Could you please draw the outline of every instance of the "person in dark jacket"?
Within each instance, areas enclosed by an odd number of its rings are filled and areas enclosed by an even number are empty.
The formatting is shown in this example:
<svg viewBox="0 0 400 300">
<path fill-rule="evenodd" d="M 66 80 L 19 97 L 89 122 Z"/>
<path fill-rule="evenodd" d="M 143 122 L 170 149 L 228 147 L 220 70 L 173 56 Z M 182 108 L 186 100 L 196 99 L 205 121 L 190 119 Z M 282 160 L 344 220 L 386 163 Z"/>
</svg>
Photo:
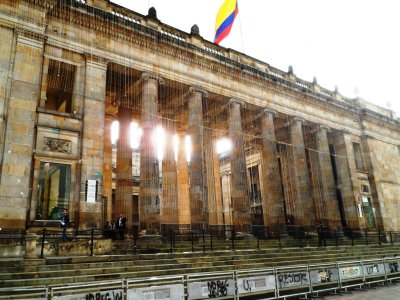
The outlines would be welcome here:
<svg viewBox="0 0 400 300">
<path fill-rule="evenodd" d="M 325 236 L 324 228 L 322 222 L 319 222 L 316 227 L 318 236 L 318 246 L 321 247 L 323 242 L 325 248 L 327 245 L 326 241 Z"/>
<path fill-rule="evenodd" d="M 66 241 L 69 240 L 69 239 L 66 234 L 66 230 L 70 222 L 69 213 L 67 209 L 64 209 L 63 214 L 60 221 L 60 226 L 62 229 L 62 241 Z"/>
<path fill-rule="evenodd" d="M 116 231 L 119 233 L 121 241 L 122 240 L 124 240 L 124 236 L 127 226 L 127 220 L 123 213 L 120 213 L 120 215 L 117 220 L 116 225 Z"/>
</svg>

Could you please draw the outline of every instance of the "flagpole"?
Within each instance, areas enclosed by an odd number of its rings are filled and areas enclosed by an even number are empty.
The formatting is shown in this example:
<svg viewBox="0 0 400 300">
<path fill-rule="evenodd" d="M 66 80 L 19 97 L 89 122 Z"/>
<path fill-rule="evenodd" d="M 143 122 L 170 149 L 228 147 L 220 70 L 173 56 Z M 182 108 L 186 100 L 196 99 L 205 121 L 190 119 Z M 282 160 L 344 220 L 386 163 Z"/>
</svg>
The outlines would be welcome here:
<svg viewBox="0 0 400 300">
<path fill-rule="evenodd" d="M 241 13 L 237 14 L 239 15 L 239 23 L 240 31 L 241 39 L 242 49 L 242 53 L 245 53 L 244 45 L 243 40 L 242 28 L 241 21 Z M 239 9 L 239 0 L 237 0 L 237 3 Z"/>
</svg>

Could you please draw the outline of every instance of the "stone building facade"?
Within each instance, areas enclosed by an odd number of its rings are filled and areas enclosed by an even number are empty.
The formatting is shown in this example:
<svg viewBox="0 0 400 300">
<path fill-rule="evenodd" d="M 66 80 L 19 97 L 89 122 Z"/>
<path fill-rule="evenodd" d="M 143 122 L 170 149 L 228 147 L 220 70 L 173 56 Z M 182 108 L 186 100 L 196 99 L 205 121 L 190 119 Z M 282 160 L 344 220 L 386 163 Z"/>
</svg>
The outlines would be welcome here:
<svg viewBox="0 0 400 300">
<path fill-rule="evenodd" d="M 214 225 L 234 225 L 237 230 L 247 232 L 254 225 L 274 226 L 280 224 L 311 226 L 320 220 L 333 229 L 340 228 L 400 230 L 400 124 L 391 111 L 357 99 L 350 99 L 319 86 L 316 80 L 308 82 L 297 77 L 291 68 L 285 72 L 231 49 L 225 49 L 203 39 L 195 25 L 188 34 L 159 21 L 153 8 L 146 17 L 104 0 L 2 0 L 0 7 L 0 228 L 27 229 L 56 225 L 62 209 L 68 208 L 76 228 L 101 228 L 106 220 L 115 219 L 121 211 L 128 217 L 128 224 L 148 233 L 157 232 L 165 225 L 174 225 L 196 229 Z M 217 152 L 215 147 L 223 137 L 232 143 L 230 150 Z M 113 121 L 118 121 L 119 137 L 111 142 Z"/>
</svg>

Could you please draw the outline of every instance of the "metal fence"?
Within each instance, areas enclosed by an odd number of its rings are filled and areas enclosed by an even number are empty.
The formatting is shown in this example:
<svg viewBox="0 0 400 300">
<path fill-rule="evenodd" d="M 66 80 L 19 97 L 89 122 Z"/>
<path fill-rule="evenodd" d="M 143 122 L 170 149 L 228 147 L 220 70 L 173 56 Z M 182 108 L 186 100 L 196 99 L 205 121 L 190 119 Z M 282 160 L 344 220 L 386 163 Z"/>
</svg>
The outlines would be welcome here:
<svg viewBox="0 0 400 300">
<path fill-rule="evenodd" d="M 299 265 L 269 268 L 241 270 L 225 272 L 198 273 L 176 276 L 160 276 L 144 278 L 126 279 L 69 285 L 44 287 L 0 288 L 0 299 L 53 299 L 62 300 L 83 299 L 88 300 L 105 299 L 128 300 L 169 299 L 173 300 L 220 299 L 238 299 L 246 297 L 268 299 L 283 299 L 298 296 L 311 297 L 320 296 L 327 293 L 339 293 L 346 292 L 350 289 L 365 289 L 374 284 L 383 284 L 400 280 L 400 258 L 396 257 L 349 261 L 333 263 Z"/>
<path fill-rule="evenodd" d="M 279 224 L 275 226 L 253 226 L 249 233 L 238 232 L 234 226 L 230 225 L 209 225 L 206 229 L 192 230 L 188 226 L 169 224 L 166 226 L 162 226 L 161 235 L 163 239 L 164 243 L 163 247 L 158 249 L 152 249 L 153 252 L 162 251 L 176 252 L 180 250 L 185 251 L 201 251 L 205 252 L 219 250 L 258 249 L 276 247 L 276 248 L 295 247 L 318 246 L 319 239 L 318 234 L 313 227 L 309 227 Z M 356 230 L 349 228 L 345 228 L 333 231 L 326 228 L 321 233 L 326 241 L 327 246 L 355 245 L 392 244 L 400 242 L 400 232 L 391 231 L 387 232 L 380 230 Z M 94 245 L 93 241 L 97 239 L 114 237 L 115 232 L 111 232 L 107 230 L 99 230 L 95 229 L 81 230 L 76 229 L 75 231 L 68 230 L 68 237 L 72 240 L 87 240 L 90 245 Z M 22 245 L 24 242 L 25 232 L 9 231 L 3 229 L 0 232 L 0 244 L 7 245 Z M 44 228 L 38 234 L 40 238 L 39 242 L 41 245 L 40 258 L 44 256 L 44 248 L 45 242 L 56 241 L 62 239 L 62 230 L 51 230 Z M 138 243 L 138 237 L 137 232 L 131 235 L 134 245 L 133 249 L 135 254 L 143 251 Z M 93 249 L 91 248 L 91 255 L 93 255 Z"/>
</svg>

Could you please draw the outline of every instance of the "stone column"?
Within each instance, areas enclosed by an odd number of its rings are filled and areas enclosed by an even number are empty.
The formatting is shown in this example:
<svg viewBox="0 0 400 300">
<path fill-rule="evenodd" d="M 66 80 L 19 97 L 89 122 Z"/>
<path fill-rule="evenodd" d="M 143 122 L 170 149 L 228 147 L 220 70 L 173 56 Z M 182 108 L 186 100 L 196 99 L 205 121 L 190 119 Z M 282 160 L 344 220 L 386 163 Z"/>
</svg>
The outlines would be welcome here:
<svg viewBox="0 0 400 300">
<path fill-rule="evenodd" d="M 216 156 L 216 153 L 214 153 L 212 133 L 212 129 L 209 128 L 209 120 L 207 120 L 207 125 L 204 131 L 204 154 L 206 177 L 207 196 L 208 202 L 208 220 L 210 225 L 215 225 L 218 223 L 217 216 L 217 200 L 215 176 L 215 164 L 214 166 L 215 161 L 214 156 Z"/>
<path fill-rule="evenodd" d="M 113 210 L 116 219 L 122 213 L 127 219 L 127 228 L 131 227 L 133 220 L 132 179 L 132 151 L 130 133 L 131 135 L 132 112 L 128 105 L 124 104 L 121 100 L 118 109 L 119 135 L 117 142 L 116 169 L 115 206 Z"/>
<path fill-rule="evenodd" d="M 290 124 L 290 138 L 292 146 L 294 169 L 294 184 L 296 192 L 296 197 L 294 203 L 294 225 L 305 225 L 303 226 L 315 225 L 315 218 L 313 208 L 313 200 L 311 192 L 310 182 L 307 164 L 306 154 L 302 126 L 304 121 L 294 116 Z"/>
<path fill-rule="evenodd" d="M 177 174 L 177 162 L 175 159 L 174 137 L 176 133 L 176 125 L 174 121 L 167 120 L 164 124 L 163 128 L 164 128 L 166 135 L 166 141 L 164 157 L 162 164 L 162 187 L 161 210 L 161 224 L 178 224 L 178 197 Z M 172 112 L 168 112 L 167 117 L 172 120 Z"/>
<path fill-rule="evenodd" d="M 189 184 L 188 164 L 186 155 L 185 144 L 185 134 L 181 133 L 179 136 L 179 147 L 177 169 L 177 175 L 178 197 L 178 217 L 180 225 L 191 225 L 190 205 Z"/>
<path fill-rule="evenodd" d="M 0 31 L 2 35 L 0 49 L 0 68 L 5 61 L 8 76 L 0 80 L 0 84 L 6 84 L 0 88 L 0 99 L 1 105 L 0 120 L 2 132 L 1 141 L 2 149 L 0 197 L 0 228 L 6 228 L 25 229 L 31 195 L 31 178 L 33 163 L 32 164 L 35 137 L 36 109 L 40 91 L 40 81 L 42 68 L 43 50 L 43 41 L 30 36 L 24 36 L 24 33 L 16 30 L 13 32 L 1 27 Z"/>
<path fill-rule="evenodd" d="M 190 190 L 190 199 L 191 221 L 192 229 L 201 229 L 204 225 L 208 223 L 208 216 L 207 185 L 207 181 L 205 172 L 204 143 L 203 109 L 202 104 L 203 96 L 207 98 L 207 92 L 198 88 L 192 87 L 189 89 L 188 110 L 189 110 L 188 133 L 190 135 L 192 143 L 192 151 L 191 160 L 189 164 Z"/>
<path fill-rule="evenodd" d="M 276 112 L 266 109 L 264 109 L 260 122 L 261 128 L 261 141 L 262 161 L 261 168 L 263 188 L 262 192 L 263 210 L 263 215 L 264 225 L 270 226 L 278 223 L 285 224 L 284 205 L 284 199 L 278 159 L 274 122 L 274 117 L 276 116 Z"/>
<path fill-rule="evenodd" d="M 334 144 L 337 157 L 335 159 L 337 167 L 339 183 L 339 187 L 341 192 L 344 209 L 345 227 L 349 227 L 353 229 L 360 229 L 360 220 L 358 216 L 357 207 L 361 202 L 357 200 L 358 193 L 355 190 L 360 188 L 357 185 L 357 173 L 354 156 L 351 133 L 345 131 L 337 133 L 334 139 Z"/>
<path fill-rule="evenodd" d="M 139 218 L 141 230 L 146 230 L 146 233 L 159 233 L 160 229 L 160 206 L 159 183 L 159 168 L 156 151 L 155 142 L 153 135 L 157 125 L 158 103 L 158 86 L 163 83 L 161 78 L 154 74 L 144 73 L 141 78 L 142 82 L 141 117 L 141 124 L 143 131 L 140 152 L 140 190 L 139 199 L 140 207 Z"/>
<path fill-rule="evenodd" d="M 223 216 L 223 209 L 222 188 L 221 184 L 220 167 L 218 154 L 214 150 L 213 161 L 214 178 L 215 190 L 216 203 L 217 223 L 215 224 L 221 225 L 225 224 L 224 223 Z M 213 149 L 216 149 L 216 144 L 214 139 L 213 144 Z"/>
<path fill-rule="evenodd" d="M 229 118 L 228 122 L 229 130 L 229 135 L 233 145 L 230 157 L 231 169 L 231 190 L 232 212 L 233 225 L 234 225 L 237 231 L 244 232 L 250 232 L 251 228 L 251 224 L 250 203 L 248 195 L 246 164 L 242 127 L 241 112 L 241 108 L 245 107 L 245 103 L 238 99 L 231 99 L 229 103 Z"/>
<path fill-rule="evenodd" d="M 329 146 L 327 132 L 328 134 L 328 128 L 324 126 L 319 125 L 316 132 L 316 139 L 318 155 L 318 161 L 320 170 L 322 190 L 323 202 L 324 209 L 323 210 L 326 219 L 331 230 L 335 230 L 341 226 L 340 216 L 338 203 L 336 195 L 336 190 L 330 154 L 329 150 Z"/>
<path fill-rule="evenodd" d="M 84 90 L 84 109 L 82 146 L 82 154 L 81 187 L 79 211 L 79 225 L 82 229 L 89 228 L 102 228 L 102 201 L 101 197 L 102 177 L 104 150 L 104 129 L 106 77 L 107 63 L 101 59 L 94 56 L 86 56 L 86 76 Z M 98 183 L 97 202 L 87 202 L 85 198 L 85 192 L 84 190 L 87 180 L 96 180 Z"/>
<path fill-rule="evenodd" d="M 111 125 L 114 120 L 113 116 L 109 115 L 106 115 L 105 118 L 104 141 L 104 152 L 103 175 L 103 182 L 102 195 L 107 197 L 107 219 L 109 222 L 112 218 L 112 210 L 113 212 L 112 203 L 112 155 L 111 132 Z"/>
<path fill-rule="evenodd" d="M 223 224 L 226 225 L 231 225 L 233 224 L 232 219 L 232 213 L 231 190 L 230 177 L 228 173 L 222 173 L 221 176 L 222 199 L 223 219 Z"/>
</svg>

